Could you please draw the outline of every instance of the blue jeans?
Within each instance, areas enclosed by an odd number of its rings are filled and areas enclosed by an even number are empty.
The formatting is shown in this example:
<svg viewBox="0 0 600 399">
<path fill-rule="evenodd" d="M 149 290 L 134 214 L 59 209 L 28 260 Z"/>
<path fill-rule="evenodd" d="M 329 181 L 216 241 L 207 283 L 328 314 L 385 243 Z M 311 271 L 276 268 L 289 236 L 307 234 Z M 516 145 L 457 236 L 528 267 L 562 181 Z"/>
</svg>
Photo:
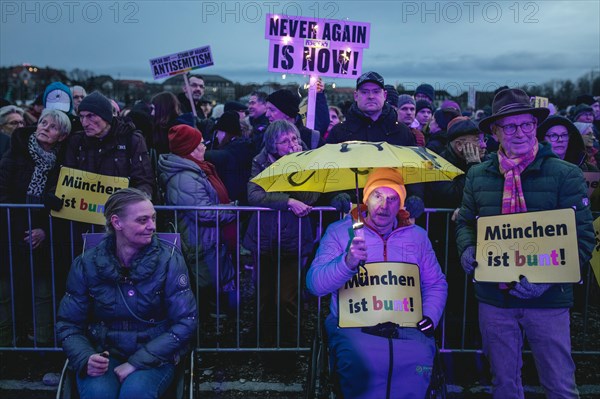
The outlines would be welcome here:
<svg viewBox="0 0 600 399">
<path fill-rule="evenodd" d="M 104 375 L 96 377 L 87 376 L 83 377 L 77 375 L 77 383 L 81 399 L 129 399 L 160 398 L 165 392 L 173 380 L 174 374 L 174 365 L 170 364 L 166 364 L 155 368 L 144 370 L 136 370 L 127 377 L 122 384 L 113 370 L 123 362 L 111 357 L 108 370 Z"/>
<path fill-rule="evenodd" d="M 480 302 L 479 307 L 480 328 L 483 341 L 483 350 L 490 363 L 492 375 L 493 397 L 499 399 L 524 398 L 521 376 L 523 339 L 523 332 L 529 342 L 541 384 L 548 398 L 578 398 L 579 396 L 575 380 L 575 365 L 571 355 L 570 327 L 569 308 L 532 309 L 526 308 L 500 308 Z"/>
</svg>

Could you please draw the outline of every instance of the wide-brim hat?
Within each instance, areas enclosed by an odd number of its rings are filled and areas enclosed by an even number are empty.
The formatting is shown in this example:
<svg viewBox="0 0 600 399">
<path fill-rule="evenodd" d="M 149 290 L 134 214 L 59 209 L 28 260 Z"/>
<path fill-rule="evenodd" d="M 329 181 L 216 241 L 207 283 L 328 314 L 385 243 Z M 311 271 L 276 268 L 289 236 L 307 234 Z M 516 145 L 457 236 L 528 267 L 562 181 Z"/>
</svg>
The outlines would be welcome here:
<svg viewBox="0 0 600 399">
<path fill-rule="evenodd" d="M 492 103 L 492 115 L 479 121 L 479 129 L 485 133 L 491 133 L 490 126 L 496 121 L 505 117 L 522 114 L 532 114 L 538 121 L 538 126 L 546 119 L 550 112 L 548 108 L 536 108 L 530 105 L 530 96 L 521 89 L 506 89 L 497 93 Z"/>
</svg>

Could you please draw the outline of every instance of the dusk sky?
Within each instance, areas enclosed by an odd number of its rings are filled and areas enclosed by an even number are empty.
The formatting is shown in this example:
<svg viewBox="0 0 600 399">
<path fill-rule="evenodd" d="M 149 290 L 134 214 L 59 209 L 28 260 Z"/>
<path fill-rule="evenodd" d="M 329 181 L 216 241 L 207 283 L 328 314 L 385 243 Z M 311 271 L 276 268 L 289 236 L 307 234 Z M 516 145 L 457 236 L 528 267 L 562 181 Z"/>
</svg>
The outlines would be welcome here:
<svg viewBox="0 0 600 399">
<path fill-rule="evenodd" d="M 362 71 L 375 70 L 382 74 L 389 84 L 402 84 L 409 89 L 424 81 L 453 93 L 466 91 L 470 84 L 482 89 L 504 85 L 540 84 L 553 79 L 576 79 L 587 73 L 600 74 L 600 1 L 456 1 L 306 1 L 202 1 L 1 1 L 0 66 L 28 63 L 68 70 L 76 68 L 92 70 L 95 74 L 109 74 L 117 78 L 153 81 L 148 59 L 207 45 L 211 46 L 214 65 L 196 72 L 220 75 L 237 82 L 282 81 L 281 74 L 267 72 L 269 42 L 265 39 L 265 20 L 268 12 L 371 23 L 370 47 L 363 51 Z M 355 80 L 327 78 L 328 82 L 351 87 Z M 299 81 L 307 79 L 298 75 L 288 75 L 288 79 Z"/>
</svg>

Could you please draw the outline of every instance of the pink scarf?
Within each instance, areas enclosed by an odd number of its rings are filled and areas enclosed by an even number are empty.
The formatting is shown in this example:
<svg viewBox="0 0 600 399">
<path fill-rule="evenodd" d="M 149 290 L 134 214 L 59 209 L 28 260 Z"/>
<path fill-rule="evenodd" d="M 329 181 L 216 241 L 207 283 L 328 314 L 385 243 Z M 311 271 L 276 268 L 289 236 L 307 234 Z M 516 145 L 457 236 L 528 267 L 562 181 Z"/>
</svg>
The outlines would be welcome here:
<svg viewBox="0 0 600 399">
<path fill-rule="evenodd" d="M 527 209 L 522 189 L 521 180 L 521 173 L 526 167 L 530 165 L 535 158 L 538 151 L 538 143 L 536 139 L 535 144 L 530 152 L 520 157 L 509 158 L 502 147 L 498 150 L 499 167 L 500 171 L 505 177 L 504 187 L 502 201 L 502 214 L 508 214 L 526 212 Z"/>
</svg>

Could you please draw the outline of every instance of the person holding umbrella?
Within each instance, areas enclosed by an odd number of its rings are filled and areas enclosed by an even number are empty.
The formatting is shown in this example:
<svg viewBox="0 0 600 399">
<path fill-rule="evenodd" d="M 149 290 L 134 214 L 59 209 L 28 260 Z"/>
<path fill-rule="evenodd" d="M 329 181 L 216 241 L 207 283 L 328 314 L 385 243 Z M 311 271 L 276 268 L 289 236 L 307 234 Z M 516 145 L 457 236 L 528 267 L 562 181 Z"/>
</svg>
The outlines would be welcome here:
<svg viewBox="0 0 600 399">
<path fill-rule="evenodd" d="M 406 193 L 403 177 L 397 170 L 390 168 L 379 168 L 369 174 L 364 189 L 364 204 L 353 210 L 350 216 L 329 226 L 307 275 L 307 286 L 311 293 L 319 296 L 331 294 L 330 313 L 325 323 L 329 348 L 344 397 L 361 398 L 397 397 L 425 397 L 431 373 L 414 373 L 418 369 L 431 371 L 435 353 L 433 334 L 443 312 L 447 296 L 447 284 L 425 230 L 409 221 L 410 215 L 404 208 Z M 358 276 L 362 280 L 364 262 L 399 262 L 416 264 L 419 268 L 423 318 L 416 324 L 416 328 L 404 327 L 389 322 L 370 327 L 339 328 L 338 291 Z M 359 218 L 365 221 L 362 234 L 354 233 L 353 224 Z"/>
</svg>

